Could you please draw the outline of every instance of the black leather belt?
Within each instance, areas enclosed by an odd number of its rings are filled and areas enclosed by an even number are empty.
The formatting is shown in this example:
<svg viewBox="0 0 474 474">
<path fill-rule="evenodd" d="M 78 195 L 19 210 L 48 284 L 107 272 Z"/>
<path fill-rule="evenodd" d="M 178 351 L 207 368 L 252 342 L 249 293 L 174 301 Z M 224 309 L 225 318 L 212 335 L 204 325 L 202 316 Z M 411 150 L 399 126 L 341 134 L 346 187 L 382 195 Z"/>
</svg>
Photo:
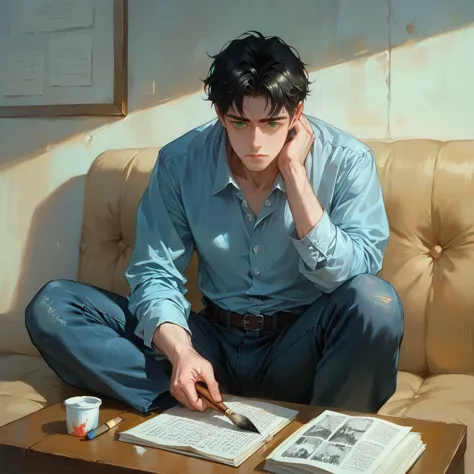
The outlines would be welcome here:
<svg viewBox="0 0 474 474">
<path fill-rule="evenodd" d="M 279 312 L 272 315 L 248 314 L 240 314 L 235 312 L 224 310 L 208 300 L 206 302 L 206 313 L 213 321 L 223 325 L 229 325 L 233 327 L 249 331 L 274 330 L 278 331 L 294 323 L 298 317 L 298 313 L 283 312 Z"/>
</svg>

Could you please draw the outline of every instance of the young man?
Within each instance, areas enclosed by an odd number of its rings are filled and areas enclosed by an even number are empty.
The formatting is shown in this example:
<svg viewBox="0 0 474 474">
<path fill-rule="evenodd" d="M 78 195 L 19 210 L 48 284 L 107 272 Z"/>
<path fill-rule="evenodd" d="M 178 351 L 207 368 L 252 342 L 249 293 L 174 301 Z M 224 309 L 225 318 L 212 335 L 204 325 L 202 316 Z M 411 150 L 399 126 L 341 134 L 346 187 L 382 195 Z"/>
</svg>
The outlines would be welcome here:
<svg viewBox="0 0 474 474">
<path fill-rule="evenodd" d="M 304 63 L 280 38 L 248 34 L 232 42 L 216 56 L 204 85 L 219 119 L 189 132 L 162 148 L 138 210 L 135 247 L 126 274 L 131 290 L 129 299 L 74 281 L 53 281 L 44 286 L 26 309 L 26 323 L 31 339 L 52 369 L 67 383 L 123 401 L 141 411 L 168 407 L 177 401 L 191 409 L 204 410 L 208 404 L 196 394 L 195 382 L 204 381 L 217 401 L 223 392 L 376 413 L 395 391 L 399 349 L 403 333 L 403 311 L 397 294 L 389 284 L 374 275 L 380 270 L 389 230 L 373 155 L 369 148 L 348 134 L 320 120 L 302 114 L 309 83 Z M 199 314 L 192 313 L 185 294 L 183 274 L 195 249 L 199 258 L 199 284 L 207 308 Z"/>
</svg>

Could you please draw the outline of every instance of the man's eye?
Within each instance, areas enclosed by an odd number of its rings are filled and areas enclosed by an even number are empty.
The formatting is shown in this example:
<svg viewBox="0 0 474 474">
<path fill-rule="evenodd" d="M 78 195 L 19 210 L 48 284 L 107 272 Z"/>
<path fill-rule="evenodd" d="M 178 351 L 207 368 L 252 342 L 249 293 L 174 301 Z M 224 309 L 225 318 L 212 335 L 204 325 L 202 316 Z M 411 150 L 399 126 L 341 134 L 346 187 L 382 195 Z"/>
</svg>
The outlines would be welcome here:
<svg viewBox="0 0 474 474">
<path fill-rule="evenodd" d="M 244 128 L 246 124 L 247 123 L 239 121 L 235 121 L 233 122 L 232 122 L 236 128 Z"/>
<path fill-rule="evenodd" d="M 268 126 L 273 129 L 276 129 L 278 126 L 279 125 L 278 122 L 268 122 Z"/>
</svg>

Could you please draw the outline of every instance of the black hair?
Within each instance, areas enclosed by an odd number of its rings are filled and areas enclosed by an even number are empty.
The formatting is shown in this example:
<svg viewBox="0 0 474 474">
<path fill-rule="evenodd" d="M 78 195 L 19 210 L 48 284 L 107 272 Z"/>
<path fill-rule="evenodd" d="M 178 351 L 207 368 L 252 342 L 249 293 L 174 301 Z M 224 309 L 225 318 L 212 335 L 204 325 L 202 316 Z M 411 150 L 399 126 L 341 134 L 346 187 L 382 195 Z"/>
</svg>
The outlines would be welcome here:
<svg viewBox="0 0 474 474">
<path fill-rule="evenodd" d="M 220 113 L 224 115 L 233 104 L 243 117 L 243 101 L 245 96 L 257 96 L 261 95 L 271 102 L 271 108 L 270 117 L 276 115 L 284 106 L 292 118 L 300 101 L 304 101 L 309 91 L 308 87 L 309 83 L 308 74 L 305 68 L 306 64 L 302 62 L 296 49 L 288 45 L 279 37 L 265 37 L 257 31 L 249 31 L 233 40 L 215 56 L 207 55 L 214 59 L 209 71 L 207 78 L 203 81 L 207 99 L 217 106 Z M 255 36 L 249 33 L 257 33 Z"/>
</svg>

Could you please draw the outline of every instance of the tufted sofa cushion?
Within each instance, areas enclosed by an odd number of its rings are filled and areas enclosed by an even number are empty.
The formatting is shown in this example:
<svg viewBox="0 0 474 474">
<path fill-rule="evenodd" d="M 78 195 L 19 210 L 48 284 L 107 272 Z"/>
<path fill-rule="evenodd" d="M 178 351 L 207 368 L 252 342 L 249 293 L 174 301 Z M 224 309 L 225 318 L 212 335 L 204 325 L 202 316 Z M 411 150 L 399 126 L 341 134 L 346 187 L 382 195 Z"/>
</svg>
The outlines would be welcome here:
<svg viewBox="0 0 474 474">
<path fill-rule="evenodd" d="M 424 140 L 410 140 L 392 143 L 369 143 L 375 153 L 391 230 L 391 237 L 380 276 L 392 283 L 401 297 L 405 310 L 405 336 L 400 365 L 402 369 L 422 374 L 474 373 L 474 162 L 474 141 L 443 142 Z"/>
<path fill-rule="evenodd" d="M 474 375 L 474 294 L 474 141 L 443 142 L 427 140 L 368 143 L 375 154 L 391 230 L 391 235 L 380 276 L 393 284 L 400 296 L 405 309 L 405 336 L 402 348 L 397 391 L 382 409 L 380 413 L 466 424 L 468 428 L 468 446 L 466 454 L 466 472 L 474 472 Z M 158 154 L 159 148 L 108 151 L 96 159 L 88 174 L 84 211 L 79 280 L 125 295 L 129 292 L 123 273 L 130 257 L 134 241 L 136 209 Z M 189 292 L 187 296 L 196 312 L 201 308 L 200 293 L 196 287 L 197 261 L 195 256 L 187 270 Z"/>
</svg>

